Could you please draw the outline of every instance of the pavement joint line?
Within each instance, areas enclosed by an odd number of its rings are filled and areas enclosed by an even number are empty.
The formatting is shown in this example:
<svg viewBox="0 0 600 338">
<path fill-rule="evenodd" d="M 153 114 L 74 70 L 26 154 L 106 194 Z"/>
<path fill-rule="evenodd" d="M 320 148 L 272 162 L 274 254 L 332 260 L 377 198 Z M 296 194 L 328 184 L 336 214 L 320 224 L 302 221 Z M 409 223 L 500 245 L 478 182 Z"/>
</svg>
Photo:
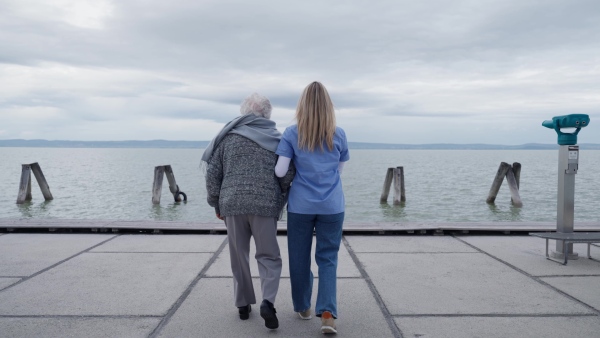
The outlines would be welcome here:
<svg viewBox="0 0 600 338">
<path fill-rule="evenodd" d="M 74 258 L 108 242 L 116 238 L 121 235 L 115 235 L 103 241 L 86 249 L 67 258 L 60 261 L 41 270 L 31 275 L 24 278 L 19 281 L 4 288 L 0 289 L 0 293 L 5 291 L 8 289 L 18 285 L 35 277 L 60 265 Z"/>
<path fill-rule="evenodd" d="M 149 251 L 151 252 L 130 251 L 132 252 L 124 251 L 92 251 L 94 252 L 89 252 L 87 253 L 94 254 L 108 254 L 112 253 L 119 254 L 198 254 L 209 253 L 213 253 L 216 251 L 188 252 L 169 252 L 165 251 L 161 252 L 154 251 L 156 252 Z"/>
<path fill-rule="evenodd" d="M 0 318 L 11 318 L 20 319 L 18 318 L 26 319 L 30 318 L 35 319 L 39 318 L 40 319 L 87 319 L 91 318 L 92 319 L 96 318 L 103 319 L 136 319 L 157 318 L 161 318 L 164 316 L 154 315 L 0 315 Z"/>
<path fill-rule="evenodd" d="M 202 278 L 207 279 L 229 279 L 234 277 L 232 276 L 205 276 Z M 252 276 L 254 277 L 250 277 L 254 280 L 255 279 L 260 279 L 260 277 Z M 289 279 L 289 277 L 280 277 L 281 279 L 285 279 L 285 278 Z"/>
<path fill-rule="evenodd" d="M 538 277 L 534 276 L 519 268 L 491 254 L 473 245 L 454 235 L 450 235 L 464 244 L 469 246 L 477 250 L 491 258 L 507 266 L 529 278 L 539 283 L 576 302 L 588 308 L 596 313 L 596 315 L 600 315 L 600 310 L 590 305 L 559 289 L 544 281 Z"/>
<path fill-rule="evenodd" d="M 224 279 L 233 278 L 233 276 L 226 276 L 221 275 L 217 276 L 205 276 L 202 278 L 209 279 Z M 361 276 L 348 276 L 342 277 L 338 276 L 337 279 L 363 279 L 363 277 Z M 290 277 L 288 276 L 281 276 L 280 279 L 290 279 Z M 252 276 L 251 278 L 257 280 L 261 278 L 258 276 Z M 314 276 L 313 278 L 317 280 L 318 280 L 318 276 Z"/>
<path fill-rule="evenodd" d="M 553 314 L 496 314 L 490 313 L 492 314 L 404 314 L 392 315 L 392 317 L 397 318 L 416 318 L 439 317 L 451 318 L 472 317 L 499 318 L 553 318 L 560 317 L 558 318 L 567 317 L 571 318 L 584 317 L 596 317 L 600 315 L 596 314 L 585 313 L 577 314 L 571 313 L 559 314 L 561 313 Z"/>
<path fill-rule="evenodd" d="M 553 278 L 572 277 L 600 277 L 600 274 L 591 274 L 587 275 L 581 274 L 574 274 L 572 275 L 538 275 L 533 277 L 538 278 Z"/>
<path fill-rule="evenodd" d="M 228 242 L 228 237 L 225 238 L 219 247 L 205 265 L 186 289 L 170 308 L 167 313 L 162 319 L 152 332 L 148 336 L 148 338 L 152 338 L 157 337 L 162 330 L 169 322 L 172 317 L 175 313 L 180 307 L 201 279 L 205 277 L 205 275 L 208 270 L 217 259 L 227 244 Z"/>
<path fill-rule="evenodd" d="M 368 286 L 387 323 L 390 330 L 395 338 L 403 338 L 403 335 L 400 329 L 395 322 L 377 289 L 360 261 L 345 237 L 343 235 L 342 240 L 344 245 L 348 251 L 351 257 L 357 268 L 360 272 L 363 279 L 364 279 Z"/>
<path fill-rule="evenodd" d="M 478 252 L 355 252 L 358 254 L 481 254 Z"/>
</svg>

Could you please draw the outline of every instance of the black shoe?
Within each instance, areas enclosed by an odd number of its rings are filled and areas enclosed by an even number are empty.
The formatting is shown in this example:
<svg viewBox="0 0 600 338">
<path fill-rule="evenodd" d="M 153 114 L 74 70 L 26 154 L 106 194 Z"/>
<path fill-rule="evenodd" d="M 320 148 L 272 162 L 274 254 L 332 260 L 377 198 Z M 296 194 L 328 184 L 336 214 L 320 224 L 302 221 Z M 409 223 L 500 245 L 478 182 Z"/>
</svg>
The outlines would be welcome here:
<svg viewBox="0 0 600 338">
<path fill-rule="evenodd" d="M 246 320 L 249 319 L 249 314 L 251 311 L 251 305 L 245 305 L 247 306 L 238 307 L 240 319 L 242 320 Z"/>
<path fill-rule="evenodd" d="M 270 329 L 277 329 L 279 325 L 279 323 L 276 315 L 276 311 L 272 303 L 265 299 L 262 303 L 260 307 L 260 313 L 261 317 L 265 320 L 265 326 Z"/>
</svg>

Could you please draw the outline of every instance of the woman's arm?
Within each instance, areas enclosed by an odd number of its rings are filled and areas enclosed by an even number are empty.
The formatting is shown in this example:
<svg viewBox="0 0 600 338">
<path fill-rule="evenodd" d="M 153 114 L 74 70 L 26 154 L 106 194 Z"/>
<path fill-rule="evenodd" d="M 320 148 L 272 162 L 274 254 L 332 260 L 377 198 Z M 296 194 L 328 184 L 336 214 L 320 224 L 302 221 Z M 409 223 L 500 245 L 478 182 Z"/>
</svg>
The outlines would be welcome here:
<svg viewBox="0 0 600 338">
<path fill-rule="evenodd" d="M 347 162 L 339 162 L 338 167 L 338 171 L 341 176 L 344 166 L 344 164 Z"/>
<path fill-rule="evenodd" d="M 279 157 L 276 164 L 275 171 L 276 176 L 280 178 L 284 177 L 287 174 L 291 160 L 292 159 L 284 156 L 279 156 Z"/>
</svg>

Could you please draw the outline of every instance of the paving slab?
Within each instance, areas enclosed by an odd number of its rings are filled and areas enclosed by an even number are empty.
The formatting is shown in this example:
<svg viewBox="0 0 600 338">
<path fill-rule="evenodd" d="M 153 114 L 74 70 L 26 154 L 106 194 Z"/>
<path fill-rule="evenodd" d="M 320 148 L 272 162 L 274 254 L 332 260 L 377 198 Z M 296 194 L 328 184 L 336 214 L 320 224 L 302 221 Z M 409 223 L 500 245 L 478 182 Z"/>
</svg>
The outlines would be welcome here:
<svg viewBox="0 0 600 338">
<path fill-rule="evenodd" d="M 249 319 L 244 321 L 240 320 L 233 302 L 233 279 L 215 278 L 203 278 L 161 332 L 160 337 L 198 337 L 200 332 L 203 337 L 323 337 L 320 331 L 320 318 L 314 317 L 310 320 L 302 320 L 293 310 L 289 281 L 282 280 L 275 305 L 280 325 L 278 330 L 267 330 L 259 313 L 259 305 L 253 306 Z M 365 281 L 361 279 L 343 279 L 338 281 L 338 319 L 336 323 L 338 330 L 338 336 L 349 337 L 393 337 L 385 319 L 374 299 Z M 257 299 L 260 299 L 259 283 L 255 281 L 254 285 Z M 313 307 L 317 292 L 316 283 L 313 293 Z"/>
<path fill-rule="evenodd" d="M 4 236 L 0 236 L 0 276 L 28 276 L 33 274 L 104 241 L 114 237 L 114 235 L 84 234 L 9 234 Z"/>
<path fill-rule="evenodd" d="M 459 238 L 472 245 L 534 276 L 553 275 L 596 275 L 600 274 L 600 262 L 584 258 L 587 254 L 587 245 L 579 243 L 574 244 L 574 251 L 580 254 L 579 260 L 569 260 L 566 266 L 546 259 L 545 254 L 545 240 L 536 237 L 528 236 L 460 236 Z M 600 257 L 600 250 L 597 248 L 591 248 L 592 256 Z M 555 247 L 555 241 L 549 241 L 549 247 L 551 251 Z"/>
<path fill-rule="evenodd" d="M 542 278 L 542 280 L 564 292 L 577 299 L 591 306 L 600 311 L 600 277 L 596 277 L 589 276 L 587 277 L 564 277 Z"/>
<path fill-rule="evenodd" d="M 102 338 L 126 337 L 130 338 L 139 337 L 147 337 L 158 324 L 161 318 L 122 318 L 117 319 L 111 318 L 0 318 L 0 330 L 1 336 L 6 338 L 39 337 L 50 338 L 54 337 L 58 338 L 71 337 Z"/>
<path fill-rule="evenodd" d="M 343 243 L 342 242 L 338 256 L 338 277 L 361 277 L 360 271 L 356 267 L 351 257 Z M 214 263 L 207 272 L 207 277 L 232 276 L 230 261 L 229 247 L 227 245 Z M 277 239 L 280 249 L 282 260 L 282 277 L 289 277 L 289 257 L 288 252 L 287 237 L 278 235 Z M 256 250 L 253 239 L 251 240 L 250 263 L 251 273 L 253 277 L 259 277 L 258 270 L 258 264 L 254 258 Z M 313 238 L 312 253 L 312 259 L 311 268 L 315 277 L 318 277 L 318 268 L 314 258 L 316 243 L 315 237 Z"/>
<path fill-rule="evenodd" d="M 226 235 L 123 235 L 94 249 L 89 252 L 215 252 L 225 239 Z"/>
<path fill-rule="evenodd" d="M 538 337 L 551 338 L 578 337 L 582 338 L 597 337 L 600 330 L 600 319 L 595 317 L 468 317 L 443 318 L 439 317 L 424 317 L 422 318 L 396 318 L 396 322 L 405 337 L 452 338 L 509 338 Z"/>
<path fill-rule="evenodd" d="M 424 254 L 359 253 L 357 255 L 392 315 L 420 314 L 577 314 L 594 313 L 589 308 L 572 300 L 552 289 L 483 254 Z"/>
<path fill-rule="evenodd" d="M 22 279 L 20 278 L 0 278 L 0 290 L 13 284 Z"/>
<path fill-rule="evenodd" d="M 0 292 L 0 315 L 164 315 L 202 269 L 212 255 L 207 253 L 186 253 L 182 254 L 162 253 L 157 254 L 87 253 L 76 257 L 25 282 Z"/>
<path fill-rule="evenodd" d="M 478 251 L 452 237 L 446 236 L 389 236 L 344 236 L 354 252 L 399 252 L 422 253 L 426 252 L 433 253 L 444 253 L 455 252 L 476 253 Z"/>
</svg>

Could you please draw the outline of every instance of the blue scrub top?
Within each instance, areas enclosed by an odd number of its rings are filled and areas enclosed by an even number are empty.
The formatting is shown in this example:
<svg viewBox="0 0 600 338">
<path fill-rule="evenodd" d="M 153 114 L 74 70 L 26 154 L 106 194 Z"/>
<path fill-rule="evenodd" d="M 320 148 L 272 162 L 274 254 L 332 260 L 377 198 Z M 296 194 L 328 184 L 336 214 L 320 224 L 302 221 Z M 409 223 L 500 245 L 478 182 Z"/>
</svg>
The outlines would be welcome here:
<svg viewBox="0 0 600 338">
<path fill-rule="evenodd" d="M 288 198 L 288 211 L 293 213 L 306 214 L 337 214 L 345 211 L 345 203 L 340 176 L 338 169 L 339 162 L 344 162 L 349 160 L 348 144 L 344 130 L 336 126 L 333 143 L 334 147 L 331 152 L 325 144 L 322 152 L 319 147 L 312 151 L 301 150 L 298 146 L 298 129 L 296 124 L 285 129 L 280 142 L 276 154 L 291 158 L 296 168 L 296 172 Z"/>
</svg>

